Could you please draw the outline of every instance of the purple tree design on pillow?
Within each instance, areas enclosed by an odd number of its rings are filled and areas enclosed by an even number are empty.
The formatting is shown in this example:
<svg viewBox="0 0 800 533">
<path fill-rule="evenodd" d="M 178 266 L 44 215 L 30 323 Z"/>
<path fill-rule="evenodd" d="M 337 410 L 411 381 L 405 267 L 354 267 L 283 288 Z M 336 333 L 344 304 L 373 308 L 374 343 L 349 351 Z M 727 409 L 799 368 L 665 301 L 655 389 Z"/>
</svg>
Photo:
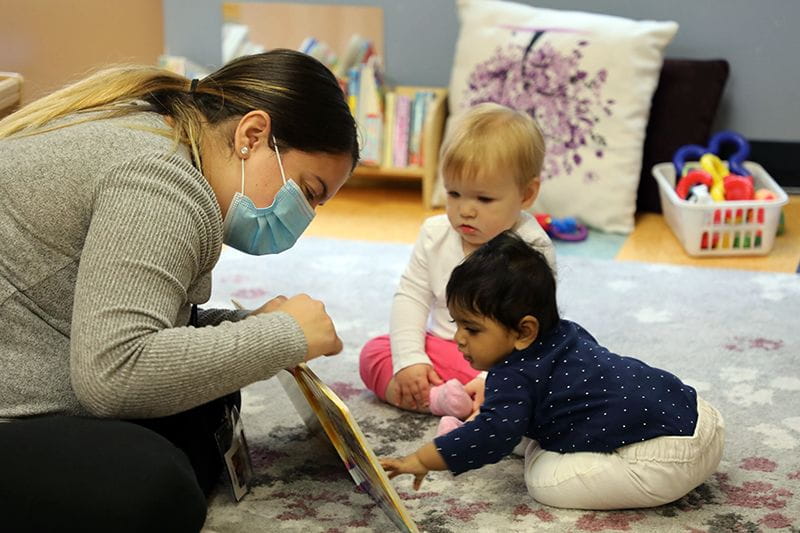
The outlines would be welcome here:
<svg viewBox="0 0 800 533">
<path fill-rule="evenodd" d="M 537 120 L 546 138 L 547 150 L 542 175 L 542 179 L 551 179 L 563 174 L 572 174 L 583 161 L 580 150 L 590 146 L 595 157 L 602 158 L 606 144 L 604 137 L 595 131 L 595 126 L 603 116 L 611 116 L 614 99 L 603 99 L 602 90 L 609 74 L 603 68 L 592 75 L 579 66 L 583 57 L 582 49 L 590 44 L 587 40 L 579 40 L 571 52 L 563 53 L 546 42 L 537 43 L 545 32 L 561 32 L 570 30 L 520 28 L 506 26 L 513 34 L 520 30 L 534 33 L 527 46 L 511 44 L 504 48 L 498 47 L 492 57 L 477 65 L 469 77 L 465 98 L 466 105 L 471 106 L 485 102 L 493 102 L 527 112 Z M 593 171 L 586 171 L 583 178 L 589 182 L 598 178 Z"/>
</svg>

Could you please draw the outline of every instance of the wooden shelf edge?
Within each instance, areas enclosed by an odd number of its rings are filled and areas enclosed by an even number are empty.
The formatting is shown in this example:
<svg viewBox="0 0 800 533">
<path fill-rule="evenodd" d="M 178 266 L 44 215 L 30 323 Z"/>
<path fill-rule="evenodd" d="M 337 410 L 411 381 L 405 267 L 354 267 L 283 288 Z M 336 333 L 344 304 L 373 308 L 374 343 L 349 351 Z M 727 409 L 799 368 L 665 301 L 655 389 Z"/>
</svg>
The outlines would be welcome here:
<svg viewBox="0 0 800 533">
<path fill-rule="evenodd" d="M 413 178 L 421 178 L 424 173 L 424 169 L 420 167 L 410 167 L 406 168 L 392 167 L 359 165 L 353 172 L 353 177 L 390 177 Z"/>
<path fill-rule="evenodd" d="M 9 72 L 0 72 L 0 116 L 4 116 L 5 114 L 10 112 L 21 102 L 22 96 L 22 87 L 23 79 L 21 75 Z"/>
</svg>

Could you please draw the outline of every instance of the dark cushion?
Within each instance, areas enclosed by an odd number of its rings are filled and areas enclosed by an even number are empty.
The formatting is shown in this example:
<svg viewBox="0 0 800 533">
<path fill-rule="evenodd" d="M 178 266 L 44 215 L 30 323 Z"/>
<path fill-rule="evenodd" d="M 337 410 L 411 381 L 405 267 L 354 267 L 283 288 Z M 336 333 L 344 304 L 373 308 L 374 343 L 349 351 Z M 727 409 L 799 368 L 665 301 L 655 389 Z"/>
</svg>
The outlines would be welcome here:
<svg viewBox="0 0 800 533">
<path fill-rule="evenodd" d="M 671 161 L 675 150 L 686 144 L 707 145 L 729 71 L 728 61 L 721 59 L 711 60 L 677 59 L 666 58 L 663 64 L 658 84 L 653 97 L 643 150 L 643 165 L 637 195 L 637 212 L 661 212 L 657 183 L 652 176 L 652 168 L 656 163 Z"/>
</svg>

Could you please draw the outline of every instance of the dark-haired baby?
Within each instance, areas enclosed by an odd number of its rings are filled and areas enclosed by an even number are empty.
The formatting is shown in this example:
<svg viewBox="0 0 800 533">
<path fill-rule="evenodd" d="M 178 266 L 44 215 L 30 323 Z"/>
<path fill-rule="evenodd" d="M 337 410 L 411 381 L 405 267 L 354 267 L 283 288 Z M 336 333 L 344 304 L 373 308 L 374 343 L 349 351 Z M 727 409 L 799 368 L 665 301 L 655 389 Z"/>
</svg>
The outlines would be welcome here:
<svg viewBox="0 0 800 533">
<path fill-rule="evenodd" d="M 477 417 L 400 459 L 385 458 L 381 462 L 391 478 L 406 473 L 415 475 L 414 487 L 418 489 L 428 470 L 449 470 L 456 475 L 501 460 L 526 438 L 524 476 L 530 495 L 540 503 L 563 508 L 606 509 L 653 507 L 678 499 L 702 483 L 717 469 L 724 445 L 724 422 L 719 412 L 673 374 L 633 358 L 618 355 L 603 347 L 580 325 L 560 318 L 556 303 L 556 283 L 544 256 L 512 233 L 504 232 L 476 251 L 454 270 L 447 286 L 447 304 L 458 328 L 455 339 L 461 351 L 474 368 L 488 371 L 484 403 Z"/>
</svg>

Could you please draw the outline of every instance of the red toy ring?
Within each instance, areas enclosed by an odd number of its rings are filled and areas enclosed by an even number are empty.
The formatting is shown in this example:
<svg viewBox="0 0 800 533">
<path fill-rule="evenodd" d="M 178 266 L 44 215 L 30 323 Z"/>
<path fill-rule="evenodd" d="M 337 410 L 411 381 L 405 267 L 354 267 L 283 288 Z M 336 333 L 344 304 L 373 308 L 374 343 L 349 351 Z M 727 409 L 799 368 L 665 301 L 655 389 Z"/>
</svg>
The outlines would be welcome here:
<svg viewBox="0 0 800 533">
<path fill-rule="evenodd" d="M 676 186 L 676 192 L 679 197 L 684 200 L 687 198 L 692 187 L 699 184 L 706 185 L 710 190 L 713 183 L 713 179 L 709 173 L 703 170 L 695 169 L 689 172 L 683 177 L 679 181 Z"/>
<path fill-rule="evenodd" d="M 724 187 L 725 200 L 731 201 L 742 200 L 753 200 L 755 192 L 753 184 L 749 178 L 747 177 L 731 174 L 723 179 Z"/>
</svg>

